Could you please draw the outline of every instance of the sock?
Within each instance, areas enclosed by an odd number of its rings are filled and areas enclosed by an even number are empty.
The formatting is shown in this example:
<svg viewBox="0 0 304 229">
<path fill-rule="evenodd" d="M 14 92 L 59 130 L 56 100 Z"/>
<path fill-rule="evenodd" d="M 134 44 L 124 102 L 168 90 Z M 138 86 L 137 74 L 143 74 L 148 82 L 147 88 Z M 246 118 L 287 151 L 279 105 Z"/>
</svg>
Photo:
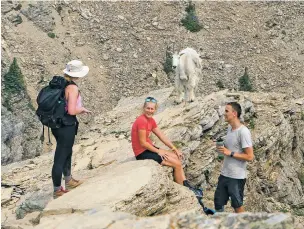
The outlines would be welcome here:
<svg viewBox="0 0 304 229">
<path fill-rule="evenodd" d="M 183 183 L 183 185 L 189 188 L 193 188 L 192 187 L 189 183 L 188 180 L 184 180 Z"/>
<path fill-rule="evenodd" d="M 70 174 L 69 176 L 65 176 L 64 179 L 65 179 L 65 183 L 67 183 L 71 180 L 72 176 Z"/>
<path fill-rule="evenodd" d="M 218 212 L 224 212 L 224 206 L 223 206 L 219 209 L 215 209 L 217 213 Z"/>
<path fill-rule="evenodd" d="M 61 186 L 56 187 L 55 185 L 54 188 L 54 192 L 55 192 L 61 189 Z"/>
</svg>

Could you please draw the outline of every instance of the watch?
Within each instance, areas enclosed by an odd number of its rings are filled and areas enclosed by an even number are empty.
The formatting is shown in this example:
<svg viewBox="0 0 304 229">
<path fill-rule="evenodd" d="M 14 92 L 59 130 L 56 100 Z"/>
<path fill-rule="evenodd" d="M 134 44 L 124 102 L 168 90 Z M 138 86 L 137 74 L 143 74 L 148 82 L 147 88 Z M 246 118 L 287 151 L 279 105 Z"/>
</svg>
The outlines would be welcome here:
<svg viewBox="0 0 304 229">
<path fill-rule="evenodd" d="M 233 157 L 235 152 L 231 152 L 230 157 Z"/>
</svg>

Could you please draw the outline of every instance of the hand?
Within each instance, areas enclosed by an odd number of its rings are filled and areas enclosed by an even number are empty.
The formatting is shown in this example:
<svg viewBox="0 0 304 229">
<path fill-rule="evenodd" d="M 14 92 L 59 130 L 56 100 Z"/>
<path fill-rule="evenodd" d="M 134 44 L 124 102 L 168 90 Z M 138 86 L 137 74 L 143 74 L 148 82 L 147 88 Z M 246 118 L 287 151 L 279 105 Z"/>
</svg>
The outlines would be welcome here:
<svg viewBox="0 0 304 229">
<path fill-rule="evenodd" d="M 168 151 L 161 149 L 159 149 L 158 154 L 159 155 L 160 155 L 163 160 L 168 160 L 169 158 L 169 156 Z"/>
<path fill-rule="evenodd" d="M 83 107 L 83 112 L 82 110 L 81 114 L 86 114 L 93 113 L 91 111 Z"/>
<path fill-rule="evenodd" d="M 180 160 L 184 159 L 184 157 L 183 153 L 176 148 L 174 149 L 173 150 L 173 151 L 177 156 L 179 159 Z"/>
<path fill-rule="evenodd" d="M 217 147 L 217 148 L 219 152 L 225 154 L 223 155 L 230 156 L 231 155 L 231 151 L 224 147 L 225 146 L 219 146 L 221 147 Z"/>
</svg>

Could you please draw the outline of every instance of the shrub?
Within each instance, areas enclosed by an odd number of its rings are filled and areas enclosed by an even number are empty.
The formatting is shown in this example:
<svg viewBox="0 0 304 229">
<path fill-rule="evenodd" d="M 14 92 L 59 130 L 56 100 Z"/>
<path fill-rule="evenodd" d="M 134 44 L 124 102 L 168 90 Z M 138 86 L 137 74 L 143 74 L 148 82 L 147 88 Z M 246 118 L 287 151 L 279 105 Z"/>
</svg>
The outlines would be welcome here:
<svg viewBox="0 0 304 229">
<path fill-rule="evenodd" d="M 15 25 L 21 24 L 23 21 L 20 15 L 15 16 L 17 17 L 12 21 Z"/>
<path fill-rule="evenodd" d="M 254 129 L 255 127 L 255 121 L 252 117 L 249 121 L 249 127 L 250 129 Z"/>
<path fill-rule="evenodd" d="M 54 34 L 56 33 L 50 32 L 47 34 L 50 38 L 55 38 L 56 35 Z"/>
<path fill-rule="evenodd" d="M 220 80 L 219 79 L 216 83 L 217 87 L 221 89 L 224 89 L 225 87 L 222 81 Z"/>
<path fill-rule="evenodd" d="M 198 17 L 196 15 L 195 9 L 195 5 L 190 2 L 189 3 L 185 10 L 187 13 L 187 15 L 181 21 L 182 25 L 188 30 L 192 32 L 196 32 L 200 31 L 203 27 L 202 26 L 199 22 Z"/>
<path fill-rule="evenodd" d="M 239 90 L 242 91 L 253 91 L 253 89 L 251 81 L 248 74 L 248 69 L 249 68 L 245 67 L 245 71 L 244 75 L 239 78 Z"/>
<path fill-rule="evenodd" d="M 163 69 L 166 73 L 167 74 L 168 74 L 173 71 L 172 68 L 172 55 L 167 48 L 166 53 L 165 62 L 163 64 Z"/>
</svg>

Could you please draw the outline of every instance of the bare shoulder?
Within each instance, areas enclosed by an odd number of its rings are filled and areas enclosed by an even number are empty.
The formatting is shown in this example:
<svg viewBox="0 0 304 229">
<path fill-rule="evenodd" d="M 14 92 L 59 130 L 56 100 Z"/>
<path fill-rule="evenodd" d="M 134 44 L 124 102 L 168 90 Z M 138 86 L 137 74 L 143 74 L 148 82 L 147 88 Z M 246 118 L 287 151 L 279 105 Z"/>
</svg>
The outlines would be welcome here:
<svg viewBox="0 0 304 229">
<path fill-rule="evenodd" d="M 66 92 L 72 92 L 77 93 L 78 92 L 78 88 L 77 85 L 76 85 L 70 84 L 72 85 L 68 85 L 66 88 Z"/>
</svg>

